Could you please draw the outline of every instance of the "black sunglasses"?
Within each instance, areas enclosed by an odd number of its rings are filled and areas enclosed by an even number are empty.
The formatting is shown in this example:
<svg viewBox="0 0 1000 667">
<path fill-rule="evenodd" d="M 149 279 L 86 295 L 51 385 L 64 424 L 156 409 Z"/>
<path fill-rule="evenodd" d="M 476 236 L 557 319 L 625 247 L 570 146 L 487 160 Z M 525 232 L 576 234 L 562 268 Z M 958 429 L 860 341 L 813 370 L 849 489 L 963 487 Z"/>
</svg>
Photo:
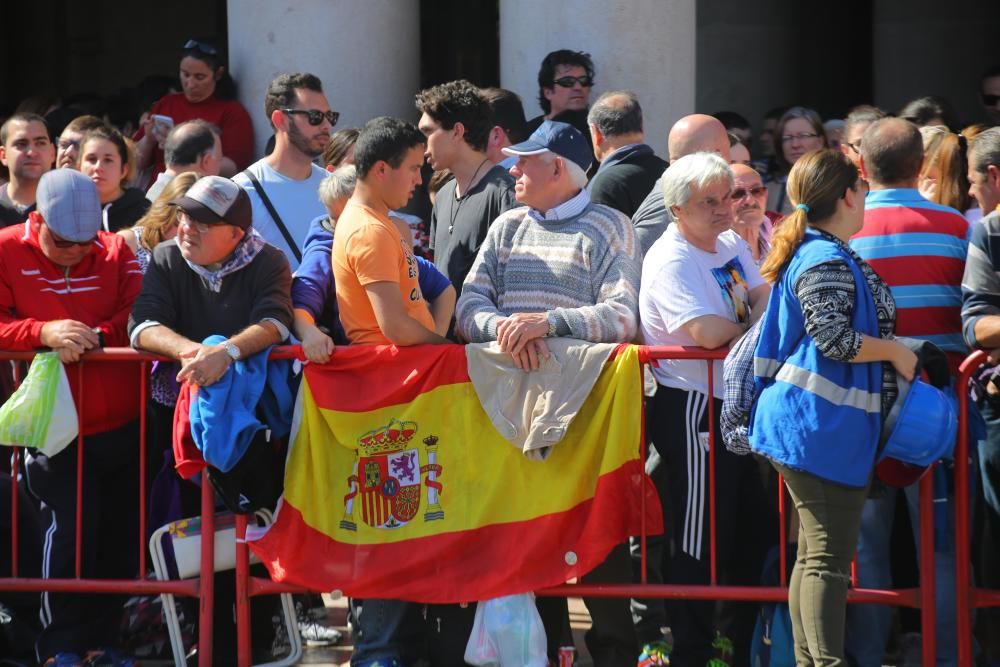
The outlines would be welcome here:
<svg viewBox="0 0 1000 667">
<path fill-rule="evenodd" d="M 733 201 L 740 201 L 749 194 L 755 197 L 761 196 L 762 194 L 766 193 L 767 189 L 766 187 L 761 185 L 750 188 L 740 188 L 733 190 L 730 196 Z"/>
<path fill-rule="evenodd" d="M 317 126 L 323 122 L 324 118 L 329 122 L 331 126 L 335 126 L 339 119 L 339 112 L 329 110 L 324 112 L 319 110 L 313 109 L 306 110 L 298 109 L 285 108 L 280 110 L 289 115 L 300 114 L 305 114 L 310 125 Z"/>
<path fill-rule="evenodd" d="M 997 105 L 1000 100 L 1000 95 L 995 95 L 982 93 L 981 98 L 985 106 L 993 107 Z"/>
<path fill-rule="evenodd" d="M 82 247 L 89 247 L 97 240 L 96 236 L 89 240 L 80 242 L 68 240 L 61 237 L 54 233 L 51 228 L 46 225 L 48 229 L 49 235 L 54 245 L 58 248 L 65 249 L 77 246 Z"/>
<path fill-rule="evenodd" d="M 207 55 L 217 55 L 218 51 L 214 46 L 199 41 L 194 39 L 190 39 L 183 45 L 183 50 L 196 50 Z"/>
<path fill-rule="evenodd" d="M 588 76 L 581 76 L 577 77 L 571 76 L 563 76 L 553 81 L 554 84 L 565 88 L 572 88 L 577 82 L 583 87 L 588 88 L 593 86 L 593 79 Z"/>
</svg>

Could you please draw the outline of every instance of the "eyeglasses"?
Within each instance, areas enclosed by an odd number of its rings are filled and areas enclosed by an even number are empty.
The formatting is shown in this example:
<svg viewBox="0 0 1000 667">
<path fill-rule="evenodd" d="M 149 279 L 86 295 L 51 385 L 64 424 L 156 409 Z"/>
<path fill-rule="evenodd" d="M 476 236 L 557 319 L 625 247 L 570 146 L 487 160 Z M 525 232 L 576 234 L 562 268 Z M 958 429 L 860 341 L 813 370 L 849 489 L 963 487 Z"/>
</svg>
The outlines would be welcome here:
<svg viewBox="0 0 1000 667">
<path fill-rule="evenodd" d="M 997 106 L 1000 101 L 1000 95 L 995 95 L 983 93 L 981 96 L 982 102 L 987 106 L 992 107 Z"/>
<path fill-rule="evenodd" d="M 180 226 L 182 224 L 186 225 L 189 229 L 193 229 L 200 235 L 209 233 L 211 231 L 212 225 L 194 221 L 187 212 L 179 208 L 177 216 L 177 225 Z"/>
<path fill-rule="evenodd" d="M 855 143 L 844 142 L 847 146 L 857 154 L 860 155 L 860 141 Z"/>
<path fill-rule="evenodd" d="M 217 55 L 218 51 L 214 46 L 199 41 L 194 39 L 190 39 L 183 45 L 183 50 L 196 50 L 207 55 Z"/>
<path fill-rule="evenodd" d="M 767 190 L 765 186 L 761 185 L 750 188 L 738 188 L 733 191 L 730 196 L 734 202 L 744 199 L 748 194 L 757 197 L 766 194 Z"/>
<path fill-rule="evenodd" d="M 58 248 L 65 249 L 76 247 L 90 247 L 96 240 L 96 236 L 89 240 L 80 242 L 76 241 L 73 241 L 60 237 L 52 231 L 51 227 L 46 225 L 53 244 Z"/>
<path fill-rule="evenodd" d="M 796 140 L 800 141 L 804 141 L 810 139 L 817 139 L 820 135 L 816 133 L 799 133 L 801 134 L 789 135 L 783 135 L 780 140 L 784 143 L 788 143 L 792 142 Z"/>
<path fill-rule="evenodd" d="M 74 148 L 79 148 L 81 144 L 81 140 L 65 139 L 59 139 L 57 142 L 58 149 L 65 151 Z"/>
<path fill-rule="evenodd" d="M 588 88 L 593 86 L 593 79 L 587 75 L 578 77 L 570 76 L 564 76 L 553 80 L 553 84 L 566 88 L 572 88 L 578 82 L 583 88 Z"/>
<path fill-rule="evenodd" d="M 331 126 L 335 126 L 339 119 L 339 112 L 329 110 L 324 112 L 319 110 L 313 109 L 308 110 L 284 108 L 280 110 L 289 115 L 300 114 L 306 114 L 310 125 L 315 126 L 319 126 L 325 118 L 329 122 Z"/>
</svg>

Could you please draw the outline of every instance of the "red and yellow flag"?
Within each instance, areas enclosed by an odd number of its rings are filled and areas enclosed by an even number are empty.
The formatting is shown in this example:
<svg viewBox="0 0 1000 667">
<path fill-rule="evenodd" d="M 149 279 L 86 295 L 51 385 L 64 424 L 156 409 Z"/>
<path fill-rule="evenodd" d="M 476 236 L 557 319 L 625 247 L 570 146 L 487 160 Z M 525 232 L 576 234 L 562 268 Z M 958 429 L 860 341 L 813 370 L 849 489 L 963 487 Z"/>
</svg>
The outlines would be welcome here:
<svg viewBox="0 0 1000 667">
<path fill-rule="evenodd" d="M 641 367 L 636 346 L 621 346 L 610 359 L 566 435 L 545 461 L 530 460 L 497 432 L 481 406 L 468 374 L 464 347 L 447 345 L 410 348 L 355 346 L 339 348 L 327 365 L 307 365 L 298 404 L 285 476 L 284 495 L 274 526 L 249 543 L 275 579 L 322 590 L 339 590 L 348 596 L 442 603 L 472 601 L 541 589 L 587 573 L 605 558 L 612 547 L 639 533 L 644 511 L 648 535 L 662 532 L 662 519 L 656 491 L 643 473 L 642 442 L 643 404 Z"/>
</svg>

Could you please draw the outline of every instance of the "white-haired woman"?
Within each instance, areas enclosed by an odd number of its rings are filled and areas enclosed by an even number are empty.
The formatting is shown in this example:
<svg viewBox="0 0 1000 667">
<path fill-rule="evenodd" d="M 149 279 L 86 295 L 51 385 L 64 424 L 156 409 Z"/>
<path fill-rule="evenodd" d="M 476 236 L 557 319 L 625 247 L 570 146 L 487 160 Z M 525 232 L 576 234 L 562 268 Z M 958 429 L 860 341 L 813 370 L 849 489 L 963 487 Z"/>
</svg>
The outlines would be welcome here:
<svg viewBox="0 0 1000 667">
<path fill-rule="evenodd" d="M 698 346 L 710 349 L 721 348 L 741 336 L 765 308 L 770 288 L 761 278 L 746 243 L 731 230 L 733 175 L 725 161 L 714 152 L 688 155 L 672 163 L 662 178 L 664 202 L 676 220 L 649 249 L 643 263 L 639 304 L 642 335 L 646 344 Z M 709 581 L 709 429 L 717 431 L 723 393 L 722 362 L 715 362 L 713 396 L 709 396 L 705 361 L 661 361 L 653 371 L 658 384 L 650 425 L 653 442 L 664 463 L 666 488 L 660 490 L 668 533 L 676 547 L 663 564 L 669 583 L 706 585 Z M 755 461 L 729 453 L 719 442 L 715 449 L 717 552 L 719 571 L 732 582 L 751 584 L 757 576 L 778 523 L 761 517 L 770 511 Z M 730 606 L 732 623 L 726 628 L 714 627 L 714 603 L 679 600 L 666 603 L 675 642 L 670 664 L 701 665 L 716 657 L 730 664 L 749 664 L 749 642 L 753 624 L 753 608 L 746 605 Z M 754 530 L 739 534 L 745 516 L 755 516 Z M 709 424 L 709 400 L 714 402 L 715 424 Z"/>
</svg>

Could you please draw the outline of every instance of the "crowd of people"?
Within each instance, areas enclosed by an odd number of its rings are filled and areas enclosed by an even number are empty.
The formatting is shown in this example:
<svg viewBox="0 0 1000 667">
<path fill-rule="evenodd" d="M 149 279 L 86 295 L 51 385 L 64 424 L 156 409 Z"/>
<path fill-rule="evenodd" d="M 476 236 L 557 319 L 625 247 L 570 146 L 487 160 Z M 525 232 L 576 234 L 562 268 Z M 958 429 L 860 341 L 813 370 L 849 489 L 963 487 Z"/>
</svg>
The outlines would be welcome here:
<svg viewBox="0 0 1000 667">
<path fill-rule="evenodd" d="M 859 588 L 890 588 L 908 561 L 890 547 L 900 493 L 915 528 L 918 518 L 916 481 L 893 485 L 876 471 L 880 425 L 915 370 L 917 357 L 897 336 L 928 341 L 946 355 L 952 375 L 970 350 L 1000 347 L 1000 91 L 1000 68 L 984 73 L 981 92 L 986 122 L 959 128 L 945 99 L 921 97 L 894 114 L 865 104 L 831 120 L 802 105 L 771 110 L 754 141 L 751 124 L 735 111 L 683 116 L 670 129 L 666 160 L 645 142 L 640 94 L 616 89 L 590 100 L 597 69 L 587 53 L 560 49 L 547 55 L 538 72 L 540 116 L 528 120 L 517 93 L 458 80 L 431 87 L 415 95 L 416 124 L 386 116 L 343 130 L 318 77 L 307 73 L 280 74 L 268 86 L 262 109 L 275 135 L 267 155 L 254 163 L 251 117 L 237 100 L 217 46 L 190 39 L 181 51 L 179 84 L 129 122 L 62 109 L 14 112 L 0 128 L 0 350 L 53 349 L 69 365 L 91 349 L 129 346 L 164 357 L 150 372 L 148 404 L 139 405 L 139 377 L 125 365 L 92 363 L 67 374 L 74 396 L 83 395 L 82 576 L 135 578 L 139 476 L 173 475 L 174 411 L 184 387 L 214 385 L 239 361 L 282 343 L 300 344 L 308 361 L 323 364 L 345 344 L 408 345 L 495 342 L 525 372 L 536 370 L 550 358 L 546 338 L 722 348 L 750 339 L 757 403 L 742 419 L 744 446 L 715 449 L 716 552 L 720 582 L 756 586 L 769 551 L 780 549 L 775 502 L 779 472 L 799 516 L 788 533 L 798 543 L 789 601 L 797 664 L 880 666 L 889 644 L 904 645 L 889 606 L 845 605 L 852 559 L 857 551 Z M 647 468 L 661 496 L 665 534 L 648 542 L 648 581 L 692 585 L 709 583 L 708 431 L 719 432 L 726 389 L 719 361 L 711 394 L 705 362 L 669 360 L 654 366 L 647 408 Z M 592 623 L 585 640 L 595 665 L 749 665 L 757 604 L 587 597 Z M 462 665 L 475 605 L 423 605 L 391 599 L 352 600 L 353 665 Z M 75 576 L 77 443 L 54 456 L 27 452 L 22 508 L 37 513 L 20 547 L 37 549 L 37 577 Z M 118 651 L 121 597 L 48 592 L 33 603 L 40 616 L 30 658 L 47 665 L 126 664 Z M 977 584 L 999 589 L 1000 533 L 1000 391 L 986 380 L 979 404 L 987 429 L 975 453 Z M 937 665 L 956 665 L 954 539 L 951 510 L 936 513 Z M 639 558 L 637 545 L 621 544 L 584 582 L 634 582 Z M 538 603 L 552 661 L 570 640 L 566 601 L 543 597 Z M 936 507 L 951 507 L 955 494 L 950 462 L 934 467 Z M 197 486 L 177 477 L 180 499 L 172 519 L 199 513 Z M 338 635 L 304 613 L 299 626 L 309 640 L 334 642 Z M 147 470 L 139 471 L 139 413 L 147 411 Z M 5 609 L 32 608 L 30 599 L 0 595 Z M 1000 658 L 986 631 L 980 648 L 986 658 Z M 7 363 L 0 376 L 4 398 L 13 388 Z"/>
</svg>

